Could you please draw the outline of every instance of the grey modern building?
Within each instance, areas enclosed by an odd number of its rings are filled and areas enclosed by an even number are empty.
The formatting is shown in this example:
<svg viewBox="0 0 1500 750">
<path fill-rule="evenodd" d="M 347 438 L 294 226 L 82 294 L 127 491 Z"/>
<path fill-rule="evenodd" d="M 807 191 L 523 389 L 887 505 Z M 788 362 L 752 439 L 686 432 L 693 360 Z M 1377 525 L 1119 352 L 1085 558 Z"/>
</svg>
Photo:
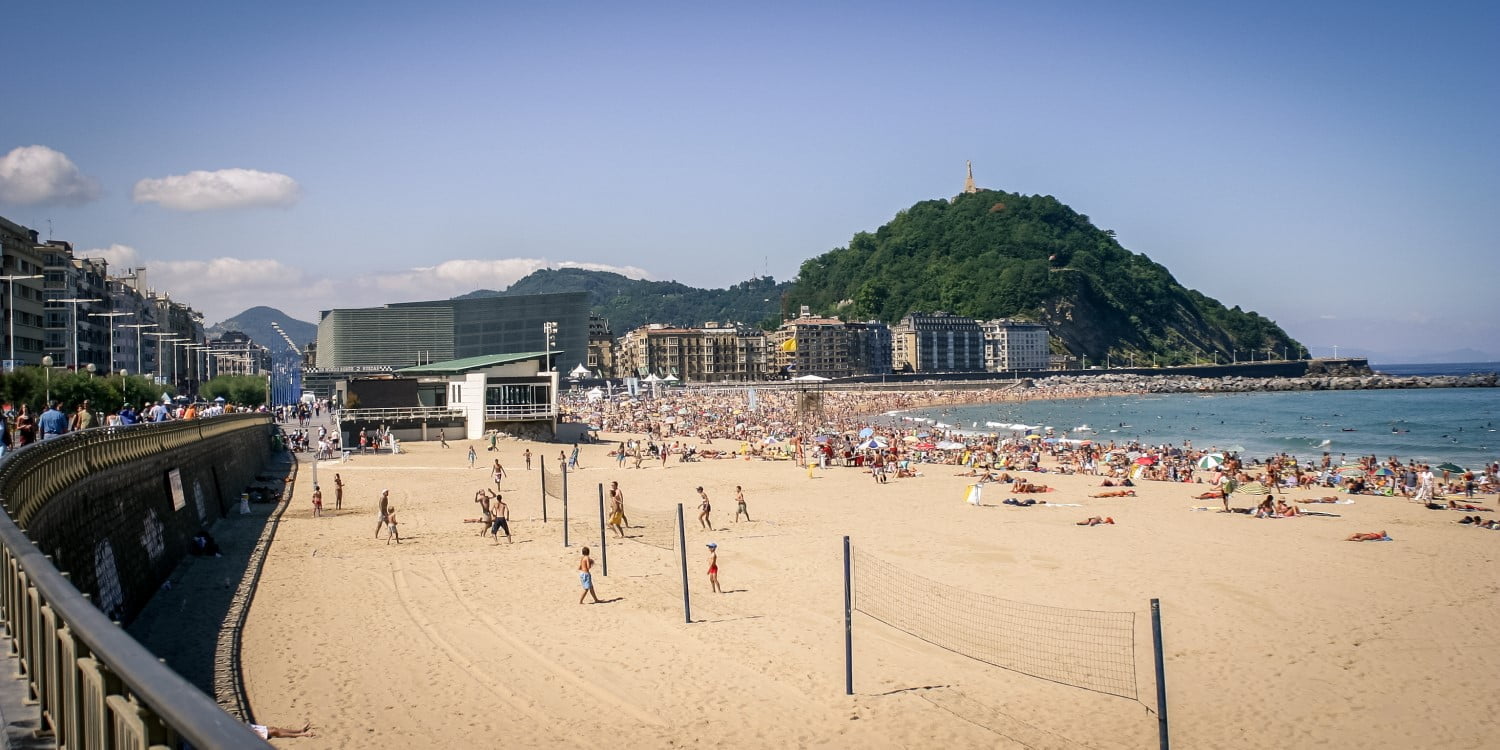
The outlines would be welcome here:
<svg viewBox="0 0 1500 750">
<path fill-rule="evenodd" d="M 586 291 L 548 294 L 482 297 L 391 304 L 380 307 L 324 310 L 318 326 L 315 368 L 320 371 L 350 371 L 410 367 L 429 363 L 492 355 L 548 350 L 546 323 L 557 324 L 552 343 L 553 365 L 563 371 L 588 361 L 589 313 Z"/>
</svg>

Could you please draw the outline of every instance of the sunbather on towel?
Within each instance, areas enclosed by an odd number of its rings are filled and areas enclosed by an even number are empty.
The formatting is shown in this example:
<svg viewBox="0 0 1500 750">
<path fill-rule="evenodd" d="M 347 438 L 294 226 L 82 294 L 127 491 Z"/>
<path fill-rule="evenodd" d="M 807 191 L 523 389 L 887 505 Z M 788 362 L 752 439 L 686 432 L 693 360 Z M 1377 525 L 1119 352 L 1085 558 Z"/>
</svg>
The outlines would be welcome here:
<svg viewBox="0 0 1500 750">
<path fill-rule="evenodd" d="M 1217 490 L 1210 490 L 1195 496 L 1194 499 L 1206 500 L 1213 499 L 1221 499 L 1223 495 L 1221 491 Z"/>
<path fill-rule="evenodd" d="M 1488 508 L 1465 503 L 1458 503 L 1455 499 L 1450 499 L 1447 504 L 1447 508 L 1453 510 L 1475 511 L 1486 512 L 1493 512 L 1493 509 Z"/>
<path fill-rule="evenodd" d="M 1103 524 L 1113 525 L 1115 523 L 1111 517 L 1102 517 L 1095 516 L 1076 523 L 1075 525 L 1086 526 L 1095 526 Z"/>
<path fill-rule="evenodd" d="M 1377 532 L 1356 533 L 1347 538 L 1346 541 L 1354 541 L 1358 542 L 1367 541 L 1383 541 L 1390 540 L 1385 531 Z"/>
<path fill-rule="evenodd" d="M 1098 493 L 1090 495 L 1090 497 L 1095 498 L 1126 497 L 1135 497 L 1137 493 L 1133 490 L 1119 490 L 1108 492 Z"/>
<path fill-rule="evenodd" d="M 1298 499 L 1297 503 L 1325 503 L 1332 504 L 1339 503 L 1339 498 L 1335 496 L 1321 496 L 1323 497 Z"/>
</svg>

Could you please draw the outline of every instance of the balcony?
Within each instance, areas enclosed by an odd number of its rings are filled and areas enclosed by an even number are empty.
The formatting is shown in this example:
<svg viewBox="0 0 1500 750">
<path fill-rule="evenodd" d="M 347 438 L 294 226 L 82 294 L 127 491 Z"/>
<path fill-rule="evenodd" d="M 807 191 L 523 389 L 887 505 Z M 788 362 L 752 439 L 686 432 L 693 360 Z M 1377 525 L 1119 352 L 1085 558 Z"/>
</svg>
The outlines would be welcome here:
<svg viewBox="0 0 1500 750">
<path fill-rule="evenodd" d="M 500 405 L 492 404 L 485 407 L 485 417 L 487 421 L 515 421 L 538 420 L 551 420 L 555 415 L 555 410 L 551 404 Z"/>
</svg>

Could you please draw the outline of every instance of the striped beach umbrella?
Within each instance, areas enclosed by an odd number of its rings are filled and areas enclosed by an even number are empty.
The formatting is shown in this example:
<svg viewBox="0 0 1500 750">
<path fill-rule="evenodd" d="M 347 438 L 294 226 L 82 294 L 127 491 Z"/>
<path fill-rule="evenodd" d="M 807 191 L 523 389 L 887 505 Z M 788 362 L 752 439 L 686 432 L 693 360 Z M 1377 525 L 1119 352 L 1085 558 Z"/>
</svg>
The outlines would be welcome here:
<svg viewBox="0 0 1500 750">
<path fill-rule="evenodd" d="M 1391 476 L 1396 473 L 1388 467 L 1381 467 L 1374 472 L 1373 473 L 1374 476 L 1379 476 L 1383 477 L 1387 476 Z"/>
<path fill-rule="evenodd" d="M 1361 467 L 1357 466 L 1345 466 L 1337 469 L 1337 474 L 1344 477 L 1360 477 L 1366 474 L 1365 470 Z"/>
<path fill-rule="evenodd" d="M 1225 459 L 1222 454 L 1214 453 L 1203 455 L 1196 464 L 1199 469 L 1210 470 L 1216 469 L 1223 465 Z"/>
<path fill-rule="evenodd" d="M 1258 482 L 1251 482 L 1237 486 L 1234 490 L 1235 493 L 1250 495 L 1269 495 L 1271 490 L 1262 483 Z"/>
</svg>

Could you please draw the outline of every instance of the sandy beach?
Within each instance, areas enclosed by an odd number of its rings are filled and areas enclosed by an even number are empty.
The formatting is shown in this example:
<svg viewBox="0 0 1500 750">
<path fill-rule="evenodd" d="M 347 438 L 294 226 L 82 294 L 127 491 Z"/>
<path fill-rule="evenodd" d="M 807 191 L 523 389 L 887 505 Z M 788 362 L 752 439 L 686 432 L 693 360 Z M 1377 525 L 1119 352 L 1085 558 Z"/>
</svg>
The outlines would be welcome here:
<svg viewBox="0 0 1500 750">
<path fill-rule="evenodd" d="M 319 737 L 273 741 L 301 748 L 540 746 L 703 747 L 930 747 L 1139 748 L 1157 742 L 1149 599 L 1161 599 L 1172 740 L 1180 747 L 1492 747 L 1500 706 L 1497 533 L 1459 526 L 1460 512 L 1432 511 L 1398 498 L 1356 497 L 1353 504 L 1306 507 L 1340 516 L 1266 519 L 1191 509 L 1219 504 L 1190 498 L 1203 486 L 1142 481 L 1134 498 L 1093 499 L 1099 477 L 1029 474 L 1058 490 L 1033 496 L 1062 507 L 1009 508 L 1007 485 L 986 485 L 983 508 L 965 504 L 959 467 L 920 464 L 921 476 L 876 484 L 864 469 L 832 468 L 809 474 L 790 462 L 728 459 L 617 469 L 606 444 L 582 446 L 581 469 L 570 476 L 573 546 L 564 548 L 558 501 L 549 499 L 549 523 L 542 523 L 538 472 L 523 469 L 524 448 L 554 463 L 562 446 L 507 440 L 469 469 L 466 442 L 403 444 L 409 452 L 319 464 L 326 517 L 312 518 L 310 466 L 304 466 L 266 564 L 244 633 L 243 663 L 256 721 L 289 727 L 312 721 Z M 912 574 L 979 594 L 1052 607 L 1134 612 L 1134 700 L 1053 683 L 960 656 L 856 613 L 854 697 L 844 695 L 841 537 L 846 534 L 859 550 Z M 659 539 L 677 503 L 685 504 L 693 623 L 684 623 L 677 552 L 626 539 L 609 541 L 608 574 L 593 577 L 603 604 L 578 605 L 578 547 L 598 544 L 597 486 L 614 480 L 625 492 L 631 535 Z M 515 544 L 478 536 L 476 490 L 493 486 L 487 466 L 499 455 Z M 401 522 L 402 544 L 374 538 L 380 489 L 389 488 Z M 695 486 L 702 484 L 713 502 L 713 533 L 697 528 Z M 706 574 L 708 541 L 716 542 L 723 594 L 712 594 Z M 732 523 L 736 484 L 743 485 L 752 522 Z M 1382 530 L 1395 541 L 1350 544 L 1351 533 Z M 333 510 L 333 473 L 346 482 L 343 510 Z M 1089 516 L 1111 516 L 1114 525 L 1075 526 Z M 956 620 L 963 612 L 932 612 L 930 618 Z M 1301 489 L 1287 499 L 1328 493 Z"/>
</svg>

